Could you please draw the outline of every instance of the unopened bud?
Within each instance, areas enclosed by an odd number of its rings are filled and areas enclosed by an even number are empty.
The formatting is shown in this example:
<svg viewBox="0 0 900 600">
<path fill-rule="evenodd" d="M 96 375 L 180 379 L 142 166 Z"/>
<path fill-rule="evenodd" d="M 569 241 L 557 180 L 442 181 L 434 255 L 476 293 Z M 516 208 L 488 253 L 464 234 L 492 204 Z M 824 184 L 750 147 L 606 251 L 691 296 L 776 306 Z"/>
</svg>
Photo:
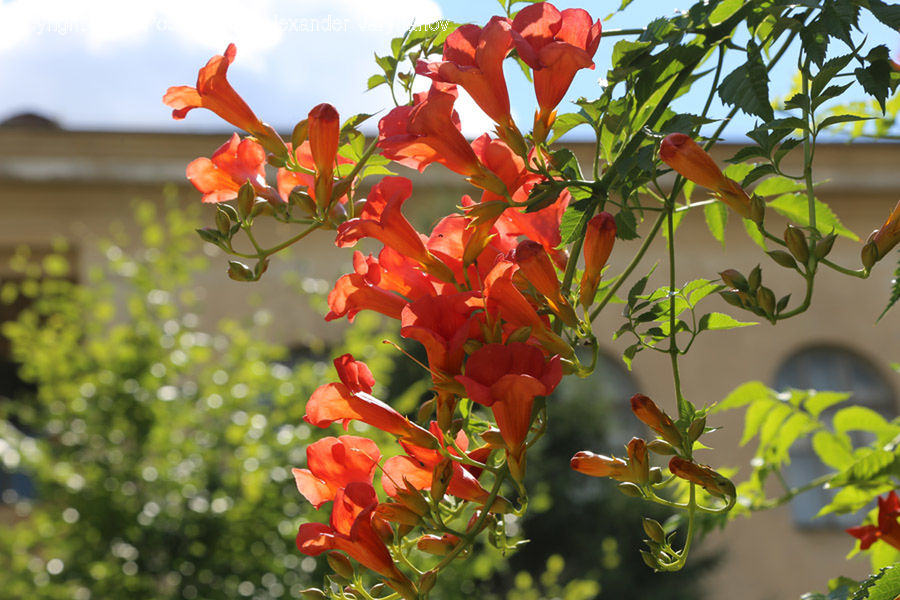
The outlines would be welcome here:
<svg viewBox="0 0 900 600">
<path fill-rule="evenodd" d="M 482 438 L 487 444 L 493 448 L 507 448 L 499 429 L 491 428 L 480 434 Z"/>
<path fill-rule="evenodd" d="M 815 255 L 817 259 L 824 259 L 831 251 L 836 238 L 836 234 L 830 234 L 818 241 L 815 247 Z"/>
<path fill-rule="evenodd" d="M 808 248 L 805 234 L 798 228 L 792 225 L 788 225 L 784 233 L 784 239 L 787 246 L 793 256 L 802 264 L 806 264 L 809 259 L 809 248 Z"/>
<path fill-rule="evenodd" d="M 662 471 L 659 467 L 652 467 L 649 471 L 649 483 L 653 484 L 657 484 L 661 482 L 663 478 Z"/>
<path fill-rule="evenodd" d="M 631 482 L 620 482 L 617 486 L 620 492 L 627 496 L 632 497 L 639 498 L 643 498 L 644 494 L 640 487 L 636 484 Z"/>
<path fill-rule="evenodd" d="M 646 565 L 652 569 L 657 570 L 659 565 L 657 559 L 649 552 L 645 550 L 639 550 L 641 556 Z"/>
<path fill-rule="evenodd" d="M 254 281 L 256 278 L 252 269 L 240 262 L 232 260 L 228 262 L 229 266 L 227 273 L 232 280 L 245 282 L 250 281 Z"/>
<path fill-rule="evenodd" d="M 222 234 L 227 236 L 230 232 L 231 226 L 231 222 L 227 214 L 222 210 L 217 210 L 215 217 L 215 221 L 217 229 Z"/>
<path fill-rule="evenodd" d="M 418 549 L 424 552 L 438 556 L 444 556 L 450 553 L 459 541 L 459 538 L 451 534 L 446 534 L 439 536 L 429 534 L 421 536 L 416 544 Z"/>
<path fill-rule="evenodd" d="M 511 333 L 508 337 L 507 343 L 514 342 L 524 343 L 531 337 L 532 333 L 532 328 L 529 326 L 524 326 L 518 328 Z"/>
<path fill-rule="evenodd" d="M 763 225 L 765 214 L 765 204 L 761 197 L 754 194 L 750 200 L 749 219 L 758 225 Z"/>
<path fill-rule="evenodd" d="M 770 319 L 774 316 L 776 303 L 775 296 L 772 290 L 762 285 L 757 291 L 756 298 L 759 306 Z"/>
<path fill-rule="evenodd" d="M 430 506 L 420 490 L 416 488 L 404 477 L 403 482 L 405 488 L 397 488 L 397 500 L 405 506 L 417 514 L 423 516 L 430 512 Z"/>
<path fill-rule="evenodd" d="M 750 294 L 755 295 L 761 283 L 761 267 L 758 265 L 752 269 L 748 277 L 748 290 Z"/>
<path fill-rule="evenodd" d="M 436 502 L 440 502 L 444 495 L 453 473 L 453 465 L 450 459 L 444 459 L 439 464 L 434 467 L 432 478 L 432 483 L 430 492 L 432 499 Z"/>
<path fill-rule="evenodd" d="M 376 514 L 385 520 L 395 523 L 406 525 L 417 525 L 421 519 L 420 515 L 400 503 L 380 503 L 375 510 Z"/>
<path fill-rule="evenodd" d="M 641 520 L 645 532 L 651 540 L 659 544 L 664 543 L 666 535 L 664 530 L 658 521 L 646 517 Z"/>
<path fill-rule="evenodd" d="M 669 443 L 660 439 L 656 439 L 647 443 L 647 448 L 656 454 L 665 456 L 670 455 L 674 455 L 677 453 L 674 447 Z"/>
<path fill-rule="evenodd" d="M 766 253 L 778 264 L 786 268 L 797 268 L 797 264 L 792 255 L 782 250 L 773 250 Z"/>
<path fill-rule="evenodd" d="M 433 398 L 428 400 L 421 404 L 418 410 L 417 415 L 417 423 L 427 423 L 428 420 L 434 412 L 435 408 L 435 402 Z"/>
<path fill-rule="evenodd" d="M 327 595 L 321 590 L 317 588 L 308 588 L 300 591 L 300 596 L 305 600 L 327 600 Z"/>
<path fill-rule="evenodd" d="M 256 193 L 254 187 L 249 182 L 245 182 L 238 190 L 237 199 L 237 207 L 238 213 L 242 219 L 246 219 L 252 212 L 256 199 Z"/>
<path fill-rule="evenodd" d="M 354 574 L 354 569 L 348 558 L 344 555 L 338 552 L 329 552 L 326 556 L 327 562 L 335 574 L 346 579 L 351 579 Z"/>
<path fill-rule="evenodd" d="M 308 119 L 303 119 L 296 124 L 292 132 L 291 143 L 295 151 L 307 140 L 308 134 Z"/>
<path fill-rule="evenodd" d="M 648 397 L 642 394 L 636 394 L 630 399 L 632 410 L 637 418 L 657 433 L 666 441 L 676 447 L 680 446 L 682 441 L 680 433 L 669 416 L 663 411 Z"/>
<path fill-rule="evenodd" d="M 726 290 L 718 293 L 728 304 L 741 308 L 743 307 L 743 302 L 741 301 L 741 297 L 739 293 L 734 291 Z"/>
<path fill-rule="evenodd" d="M 722 280 L 728 287 L 737 289 L 738 290 L 747 292 L 748 288 L 748 283 L 745 277 L 741 273 L 734 269 L 728 269 L 719 273 Z"/>
<path fill-rule="evenodd" d="M 434 587 L 437 579 L 437 572 L 434 570 L 430 570 L 422 575 L 419 580 L 418 587 L 420 594 L 427 595 L 430 590 Z"/>
<path fill-rule="evenodd" d="M 692 422 L 688 430 L 688 437 L 692 443 L 698 439 L 702 435 L 705 430 L 706 424 L 706 417 L 704 416 L 696 419 Z"/>
<path fill-rule="evenodd" d="M 861 261 L 866 270 L 870 270 L 879 259 L 878 250 L 876 244 L 873 242 L 867 242 L 863 248 L 861 254 Z"/>
<path fill-rule="evenodd" d="M 372 518 L 371 523 L 374 531 L 385 545 L 389 545 L 394 543 L 394 530 L 388 522 L 380 518 Z"/>
</svg>

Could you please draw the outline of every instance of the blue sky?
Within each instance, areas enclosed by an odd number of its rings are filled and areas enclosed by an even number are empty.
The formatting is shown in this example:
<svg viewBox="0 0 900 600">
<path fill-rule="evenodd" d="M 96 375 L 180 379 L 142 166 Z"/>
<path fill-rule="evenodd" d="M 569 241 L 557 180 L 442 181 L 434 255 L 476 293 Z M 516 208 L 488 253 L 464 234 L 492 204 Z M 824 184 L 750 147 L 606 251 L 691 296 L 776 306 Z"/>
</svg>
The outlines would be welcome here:
<svg viewBox="0 0 900 600">
<path fill-rule="evenodd" d="M 372 54 L 385 52 L 390 40 L 412 24 L 438 20 L 485 22 L 500 9 L 493 0 L 259 0 L 251 6 L 240 0 L 146 0 L 134 3 L 117 0 L 0 0 L 0 115 L 0 119 L 27 110 L 45 114 L 71 129 L 226 131 L 228 126 L 203 111 L 193 111 L 184 122 L 174 122 L 160 98 L 169 85 L 194 84 L 197 70 L 214 54 L 221 53 L 229 42 L 237 43 L 238 55 L 228 74 L 233 84 L 262 118 L 282 130 L 288 130 L 314 105 L 327 100 L 345 116 L 391 106 L 384 89 L 364 93 L 366 78 L 375 71 Z M 636 0 L 628 12 L 604 23 L 604 28 L 633 27 L 692 3 L 688 0 Z M 596 58 L 597 70 L 580 72 L 562 107 L 581 95 L 592 97 L 600 93 L 598 80 L 604 76 L 613 42 L 602 43 Z M 512 62 L 507 75 L 515 117 L 527 124 L 534 110 L 533 90 Z M 489 120 L 467 99 L 462 97 L 458 104 L 465 132 L 472 135 L 490 128 Z M 589 2 L 556 2 L 557 7 L 586 6 L 595 18 L 604 18 L 618 6 L 619 0 L 596 0 Z M 879 25 L 867 24 L 869 37 L 896 46 L 896 36 Z M 772 89 L 783 94 L 788 88 L 792 69 L 787 65 L 776 76 Z M 689 96 L 681 100 L 687 110 L 703 100 Z M 319 31 L 311 31 L 317 21 Z"/>
</svg>

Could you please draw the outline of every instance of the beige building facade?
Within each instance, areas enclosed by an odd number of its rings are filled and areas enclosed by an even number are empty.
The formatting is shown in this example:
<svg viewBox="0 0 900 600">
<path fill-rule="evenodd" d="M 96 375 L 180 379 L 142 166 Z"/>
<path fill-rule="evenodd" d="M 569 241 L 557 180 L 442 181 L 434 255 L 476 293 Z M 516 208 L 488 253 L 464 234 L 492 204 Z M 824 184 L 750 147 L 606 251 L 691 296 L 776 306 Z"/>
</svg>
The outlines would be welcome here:
<svg viewBox="0 0 900 600">
<path fill-rule="evenodd" d="M 112 221 L 130 222 L 133 198 L 159 200 L 164 185 L 175 182 L 182 203 L 198 203 L 199 195 L 184 179 L 184 165 L 197 156 L 209 156 L 228 135 L 66 131 L 39 122 L 36 126 L 0 127 L 0 256 L 8 256 L 21 243 L 44 249 L 59 235 L 72 239 L 79 274 L 103 260 L 95 241 L 106 236 Z M 755 378 L 767 384 L 813 380 L 822 372 L 838 381 L 864 381 L 880 409 L 895 416 L 900 408 L 900 376 L 891 369 L 891 362 L 900 362 L 900 307 L 875 322 L 887 300 L 895 261 L 889 258 L 875 268 L 872 278 L 862 281 L 824 269 L 816 283 L 812 311 L 771 328 L 768 324 L 702 335 L 681 366 L 685 394 L 698 406 L 719 401 L 741 382 Z M 803 511 L 786 506 L 736 522 L 705 540 L 700 551 L 723 554 L 719 569 L 708 578 L 709 598 L 737 600 L 784 600 L 798 598 L 802 592 L 824 589 L 828 578 L 841 574 L 862 578 L 869 570 L 865 560 L 844 561 L 853 541 L 836 523 L 823 527 L 805 517 Z M 224 317 L 240 317 L 252 295 L 265 296 L 268 309 L 287 315 L 296 326 L 275 331 L 276 342 L 301 346 L 310 336 L 335 337 L 342 329 L 304 306 L 281 281 L 284 274 L 331 282 L 349 268 L 349 253 L 335 248 L 326 234 L 299 247 L 289 258 L 276 257 L 266 277 L 257 285 L 238 284 L 225 277 L 225 256 L 214 251 L 214 269 L 202 276 L 210 323 Z M 900 196 L 900 144 L 837 144 L 819 146 L 816 179 L 823 182 L 818 193 L 862 240 L 882 223 Z M 749 240 L 740 224 L 731 219 L 725 249 L 706 231 L 702 211 L 692 211 L 681 225 L 677 237 L 680 279 L 716 278 L 718 272 L 731 267 L 746 273 L 759 262 L 764 268 L 764 282 L 779 296 L 790 292 L 802 298 L 801 278 L 775 265 Z M 423 223 L 456 204 L 466 189 L 461 179 L 435 165 L 423 175 L 404 173 L 414 179 L 414 198 L 406 205 Z M 699 460 L 740 467 L 739 479 L 748 472 L 753 447 L 738 448 L 742 421 L 740 412 L 712 417 L 710 424 L 724 427 L 708 437 L 716 451 Z M 668 357 L 639 354 L 632 373 L 636 387 L 670 410 L 674 405 Z M 614 305 L 595 323 L 597 336 L 611 356 L 619 356 L 625 345 L 610 338 L 621 323 L 620 310 Z M 842 265 L 858 267 L 861 243 L 839 238 L 830 258 Z M 622 268 L 640 241 L 618 243 L 612 254 L 612 272 Z M 742 320 L 753 320 L 712 297 L 708 309 L 726 311 Z M 662 238 L 650 248 L 649 263 L 666 261 Z M 264 235 L 283 240 L 290 233 L 273 225 Z M 734 148 L 722 146 L 715 155 L 721 160 L 733 153 Z M 0 278 L 9 275 L 0 265 Z M 206 212 L 211 225 L 214 211 Z"/>
</svg>

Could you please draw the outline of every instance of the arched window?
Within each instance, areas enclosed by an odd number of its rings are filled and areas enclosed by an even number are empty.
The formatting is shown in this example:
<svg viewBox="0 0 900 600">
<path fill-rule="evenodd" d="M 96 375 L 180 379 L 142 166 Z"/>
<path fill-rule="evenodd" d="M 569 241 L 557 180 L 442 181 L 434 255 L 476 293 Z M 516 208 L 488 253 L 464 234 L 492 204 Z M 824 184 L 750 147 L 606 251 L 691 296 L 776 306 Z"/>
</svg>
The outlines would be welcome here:
<svg viewBox="0 0 900 600">
<path fill-rule="evenodd" d="M 898 412 L 893 391 L 876 366 L 859 354 L 837 345 L 817 345 L 802 350 L 789 357 L 779 369 L 775 377 L 775 388 L 779 390 L 790 388 L 849 392 L 853 395 L 849 400 L 823 413 L 821 417 L 827 423 L 837 410 L 852 403 L 872 409 L 888 419 L 894 418 Z M 794 519 L 799 526 L 814 528 L 844 528 L 860 523 L 860 516 L 829 514 L 815 519 L 820 509 L 829 502 L 835 491 L 831 490 L 815 489 L 793 498 L 791 505 Z M 819 461 L 808 439 L 797 443 L 791 451 L 791 462 L 784 472 L 791 486 L 801 485 L 832 470 Z M 869 443 L 863 432 L 852 432 L 854 445 Z"/>
</svg>

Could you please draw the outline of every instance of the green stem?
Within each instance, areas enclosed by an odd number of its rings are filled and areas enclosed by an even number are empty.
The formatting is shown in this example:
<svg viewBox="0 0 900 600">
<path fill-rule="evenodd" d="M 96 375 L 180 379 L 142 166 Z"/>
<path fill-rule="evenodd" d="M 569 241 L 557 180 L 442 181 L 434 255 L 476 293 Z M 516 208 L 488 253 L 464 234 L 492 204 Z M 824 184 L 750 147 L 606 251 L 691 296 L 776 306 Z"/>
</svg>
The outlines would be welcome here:
<svg viewBox="0 0 900 600">
<path fill-rule="evenodd" d="M 305 237 L 317 229 L 323 226 L 321 223 L 315 223 L 295 236 L 275 246 L 264 251 L 260 258 L 265 258 L 282 250 L 292 245 Z"/>
</svg>

